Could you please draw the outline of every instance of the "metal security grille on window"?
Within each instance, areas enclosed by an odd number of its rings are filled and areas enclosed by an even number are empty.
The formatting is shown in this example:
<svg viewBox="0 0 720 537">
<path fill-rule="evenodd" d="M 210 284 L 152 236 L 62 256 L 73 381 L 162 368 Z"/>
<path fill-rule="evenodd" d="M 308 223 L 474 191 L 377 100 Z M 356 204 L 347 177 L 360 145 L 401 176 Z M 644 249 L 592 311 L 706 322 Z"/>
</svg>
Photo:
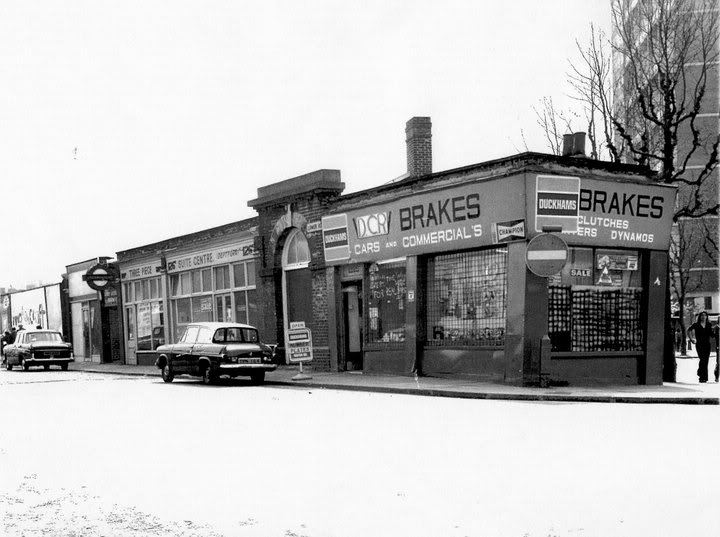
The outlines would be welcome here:
<svg viewBox="0 0 720 537">
<path fill-rule="evenodd" d="M 569 262 L 560 274 L 550 280 L 548 284 L 548 332 L 553 352 L 635 352 L 643 350 L 644 333 L 641 314 L 643 290 L 640 270 L 642 258 L 640 252 L 632 250 L 610 250 L 583 248 L 571 248 L 569 252 Z"/>
<path fill-rule="evenodd" d="M 504 345 L 506 318 L 507 276 L 507 248 L 499 248 L 487 250 L 457 253 L 429 258 L 427 269 L 427 346 L 468 346 L 499 347 Z"/>
<path fill-rule="evenodd" d="M 405 339 L 406 272 L 404 262 L 370 266 L 369 270 L 370 280 L 367 339 L 368 343 L 373 343 L 395 345 L 403 343 Z"/>
</svg>

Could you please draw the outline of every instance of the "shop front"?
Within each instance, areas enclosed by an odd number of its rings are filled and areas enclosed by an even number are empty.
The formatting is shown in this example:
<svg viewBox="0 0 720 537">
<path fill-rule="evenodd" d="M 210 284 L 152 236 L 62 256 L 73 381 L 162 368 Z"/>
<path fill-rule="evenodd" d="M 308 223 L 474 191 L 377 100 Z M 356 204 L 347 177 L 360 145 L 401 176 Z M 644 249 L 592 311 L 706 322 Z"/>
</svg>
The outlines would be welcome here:
<svg viewBox="0 0 720 537">
<path fill-rule="evenodd" d="M 400 183 L 374 191 L 342 197 L 322 220 L 324 262 L 332 268 L 329 289 L 334 290 L 336 319 L 328 319 L 337 370 L 355 369 L 360 363 L 364 372 L 461 376 L 511 383 L 567 382 L 660 383 L 662 379 L 663 328 L 668 253 L 675 189 L 648 182 L 646 169 L 528 154 Z M 538 276 L 526 268 L 528 240 L 547 231 L 557 233 L 567 245 L 567 261 L 561 271 L 549 278 Z"/>
<path fill-rule="evenodd" d="M 122 292 L 124 336 L 126 353 L 126 363 L 133 365 L 152 365 L 154 358 L 152 351 L 165 342 L 165 330 L 166 326 L 165 313 L 165 279 L 162 269 L 162 263 L 159 255 L 151 258 L 136 260 L 132 263 L 121 265 L 120 276 Z"/>
<path fill-rule="evenodd" d="M 102 324 L 101 293 L 91 288 L 83 278 L 89 269 L 98 264 L 100 259 L 96 258 L 67 266 L 68 294 L 70 305 L 70 314 L 72 325 L 71 334 L 75 361 L 101 363 L 103 356 L 103 333 Z"/>
<path fill-rule="evenodd" d="M 256 325 L 258 304 L 256 296 L 254 240 L 252 236 L 247 236 L 243 239 L 229 244 L 219 245 L 204 244 L 202 249 L 185 250 L 167 258 L 168 304 L 172 329 L 172 341 L 177 341 L 189 323 L 202 321 L 235 322 Z"/>
</svg>

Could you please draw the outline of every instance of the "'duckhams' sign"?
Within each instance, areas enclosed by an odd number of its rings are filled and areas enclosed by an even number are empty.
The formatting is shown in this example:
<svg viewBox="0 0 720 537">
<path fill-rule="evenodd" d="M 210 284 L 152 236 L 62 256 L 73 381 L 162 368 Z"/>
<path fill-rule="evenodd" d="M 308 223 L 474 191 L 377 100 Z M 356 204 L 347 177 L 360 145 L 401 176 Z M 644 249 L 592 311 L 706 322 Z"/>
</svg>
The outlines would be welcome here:
<svg viewBox="0 0 720 537">
<path fill-rule="evenodd" d="M 541 232 L 545 225 L 561 226 L 564 239 L 571 245 L 589 245 L 661 250 L 669 248 L 676 191 L 675 187 L 646 182 L 622 182 L 587 178 L 548 176 L 535 176 L 535 204 L 527 204 L 534 209 L 534 214 L 528 214 L 528 220 L 535 223 L 534 232 Z"/>
</svg>

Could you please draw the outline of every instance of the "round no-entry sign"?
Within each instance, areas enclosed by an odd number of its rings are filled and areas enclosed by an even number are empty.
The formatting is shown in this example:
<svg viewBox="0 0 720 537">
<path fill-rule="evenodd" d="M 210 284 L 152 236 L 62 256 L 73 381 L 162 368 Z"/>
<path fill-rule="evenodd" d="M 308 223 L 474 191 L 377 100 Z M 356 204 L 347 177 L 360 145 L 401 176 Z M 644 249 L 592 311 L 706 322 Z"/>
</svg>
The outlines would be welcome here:
<svg viewBox="0 0 720 537">
<path fill-rule="evenodd" d="M 543 233 L 534 237 L 528 244 L 526 252 L 526 264 L 529 270 L 538 276 L 545 277 L 550 277 L 560 272 L 564 267 L 567 261 L 568 255 L 568 249 L 567 245 L 563 239 L 557 235 L 549 233 Z"/>
</svg>

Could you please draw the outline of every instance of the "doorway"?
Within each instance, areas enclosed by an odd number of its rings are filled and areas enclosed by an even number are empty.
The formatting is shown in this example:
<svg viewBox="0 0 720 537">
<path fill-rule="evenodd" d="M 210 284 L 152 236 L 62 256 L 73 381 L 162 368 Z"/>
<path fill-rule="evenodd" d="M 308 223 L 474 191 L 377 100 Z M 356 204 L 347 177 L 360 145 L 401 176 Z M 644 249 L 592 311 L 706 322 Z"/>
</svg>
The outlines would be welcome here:
<svg viewBox="0 0 720 537">
<path fill-rule="evenodd" d="M 363 338 L 362 321 L 363 317 L 362 282 L 354 282 L 350 284 L 343 284 L 342 290 L 343 302 L 343 322 L 344 332 L 343 357 L 344 371 L 363 371 L 363 351 L 362 344 Z"/>
<path fill-rule="evenodd" d="M 215 296 L 216 319 L 217 322 L 235 322 L 234 313 L 231 302 L 231 294 L 224 294 Z"/>
</svg>

